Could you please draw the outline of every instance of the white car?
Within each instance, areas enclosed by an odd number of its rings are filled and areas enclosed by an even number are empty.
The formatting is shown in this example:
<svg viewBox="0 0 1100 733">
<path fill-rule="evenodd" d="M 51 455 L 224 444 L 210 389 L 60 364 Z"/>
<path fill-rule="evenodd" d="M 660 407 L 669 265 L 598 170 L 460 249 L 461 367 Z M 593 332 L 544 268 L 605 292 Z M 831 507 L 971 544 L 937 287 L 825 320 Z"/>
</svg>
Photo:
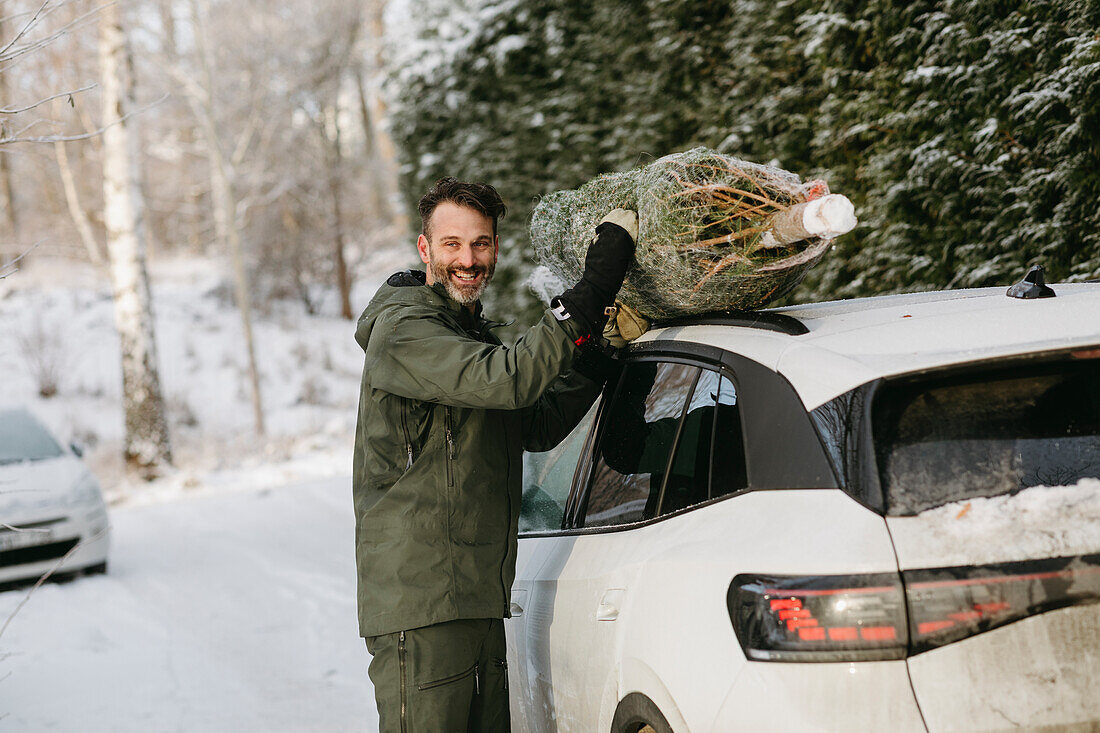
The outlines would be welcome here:
<svg viewBox="0 0 1100 733">
<path fill-rule="evenodd" d="M 512 725 L 515 731 L 888 731 L 1099 730 L 1100 726 L 1100 284 L 1055 284 L 1056 297 L 1018 300 L 999 288 L 887 296 L 692 319 L 651 331 L 630 346 L 622 374 L 570 437 L 551 452 L 526 455 L 517 570 L 508 625 Z"/>
<path fill-rule="evenodd" d="M 0 583 L 38 578 L 51 571 L 56 575 L 78 572 L 106 572 L 109 544 L 109 521 L 100 486 L 81 460 L 76 448 L 63 449 L 45 428 L 24 409 L 0 409 Z"/>
</svg>

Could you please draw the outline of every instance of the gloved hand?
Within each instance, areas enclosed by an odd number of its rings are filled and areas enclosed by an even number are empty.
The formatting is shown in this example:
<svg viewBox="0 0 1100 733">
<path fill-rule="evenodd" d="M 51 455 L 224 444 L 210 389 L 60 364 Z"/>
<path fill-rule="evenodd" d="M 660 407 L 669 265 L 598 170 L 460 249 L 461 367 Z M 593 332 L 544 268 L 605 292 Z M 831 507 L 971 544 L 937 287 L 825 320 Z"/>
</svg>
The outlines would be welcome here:
<svg viewBox="0 0 1100 733">
<path fill-rule="evenodd" d="M 596 227 L 596 235 L 586 254 L 584 271 L 579 282 L 556 299 L 581 326 L 587 336 L 597 335 L 601 333 L 607 321 L 605 310 L 612 303 L 624 280 L 626 271 L 633 259 L 637 234 L 637 212 L 624 209 L 616 209 L 608 214 Z"/>
<path fill-rule="evenodd" d="M 650 321 L 633 308 L 616 301 L 615 306 L 615 314 L 610 317 L 603 330 L 603 337 L 616 349 L 623 348 L 630 342 L 644 334 L 650 328 Z"/>
</svg>

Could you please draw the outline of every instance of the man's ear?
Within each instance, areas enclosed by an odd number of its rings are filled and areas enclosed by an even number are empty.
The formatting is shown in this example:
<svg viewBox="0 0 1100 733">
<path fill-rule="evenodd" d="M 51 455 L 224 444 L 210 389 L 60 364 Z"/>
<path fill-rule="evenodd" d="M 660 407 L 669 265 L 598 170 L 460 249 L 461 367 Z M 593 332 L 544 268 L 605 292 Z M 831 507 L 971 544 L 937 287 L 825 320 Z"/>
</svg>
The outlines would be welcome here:
<svg viewBox="0 0 1100 733">
<path fill-rule="evenodd" d="M 417 248 L 423 263 L 427 264 L 430 263 L 428 239 L 422 234 L 418 236 L 417 244 Z"/>
<path fill-rule="evenodd" d="M 499 236 L 494 235 L 494 263 L 498 259 L 499 251 Z"/>
</svg>

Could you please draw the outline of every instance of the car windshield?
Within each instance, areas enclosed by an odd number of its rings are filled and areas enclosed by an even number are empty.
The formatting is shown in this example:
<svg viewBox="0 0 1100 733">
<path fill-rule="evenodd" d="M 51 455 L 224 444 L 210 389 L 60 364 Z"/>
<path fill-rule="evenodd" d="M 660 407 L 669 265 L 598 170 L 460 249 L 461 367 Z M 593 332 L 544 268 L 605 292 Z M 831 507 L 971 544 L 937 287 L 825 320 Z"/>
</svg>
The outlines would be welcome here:
<svg viewBox="0 0 1100 733">
<path fill-rule="evenodd" d="M 872 415 L 876 457 L 888 514 L 912 514 L 953 501 L 1013 493 L 1034 486 L 1073 485 L 1085 477 L 1100 478 L 1100 361 L 1063 361 L 885 384 L 876 395 Z"/>
<path fill-rule="evenodd" d="M 21 410 L 0 410 L 0 465 L 25 461 L 35 461 L 58 457 L 63 454 L 58 444 L 44 428 L 26 412 Z"/>
</svg>

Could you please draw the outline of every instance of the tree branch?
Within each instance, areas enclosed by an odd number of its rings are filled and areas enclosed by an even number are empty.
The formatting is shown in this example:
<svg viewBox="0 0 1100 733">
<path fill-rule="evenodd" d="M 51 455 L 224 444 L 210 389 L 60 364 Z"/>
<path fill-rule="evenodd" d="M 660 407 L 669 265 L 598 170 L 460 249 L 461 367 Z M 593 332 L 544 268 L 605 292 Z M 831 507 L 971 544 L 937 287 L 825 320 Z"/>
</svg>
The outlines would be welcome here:
<svg viewBox="0 0 1100 733">
<path fill-rule="evenodd" d="M 14 115 L 31 110 L 47 102 L 63 97 L 70 96 L 96 88 L 97 84 L 93 83 L 77 89 L 61 92 L 39 100 L 27 106 L 19 108 L 0 108 L 0 114 Z"/>
<path fill-rule="evenodd" d="M 42 9 L 49 5 L 51 0 L 47 0 L 30 21 L 22 28 L 18 35 L 5 45 L 0 51 L 0 72 L 5 71 L 8 63 L 26 54 L 39 49 L 78 28 L 101 11 L 105 7 L 114 4 L 115 0 L 99 6 L 79 16 L 42 38 L 13 49 L 14 44 L 26 33 L 30 26 L 43 18 Z M 50 13 L 69 2 L 65 2 L 50 9 L 46 14 Z"/>
<path fill-rule="evenodd" d="M 148 110 L 162 103 L 169 98 L 170 94 L 165 93 L 162 97 L 145 106 L 127 113 L 115 121 L 96 130 L 76 135 L 63 136 L 59 135 L 32 137 L 18 137 L 0 139 L 0 146 L 16 143 L 50 143 L 83 140 L 98 136 L 111 127 Z"/>
<path fill-rule="evenodd" d="M 18 271 L 18 267 L 16 265 L 41 243 L 41 241 L 36 243 L 29 248 L 14 259 L 6 263 L 0 264 L 0 281 Z"/>
</svg>

